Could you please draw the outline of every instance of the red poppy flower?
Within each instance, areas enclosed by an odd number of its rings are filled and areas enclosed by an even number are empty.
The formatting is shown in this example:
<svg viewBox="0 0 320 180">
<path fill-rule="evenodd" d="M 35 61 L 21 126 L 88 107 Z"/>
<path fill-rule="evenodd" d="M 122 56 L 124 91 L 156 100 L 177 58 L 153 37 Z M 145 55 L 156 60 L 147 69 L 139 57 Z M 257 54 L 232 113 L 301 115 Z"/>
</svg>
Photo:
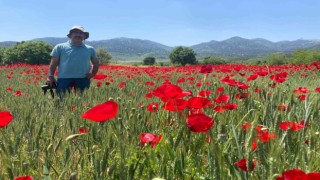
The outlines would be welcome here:
<svg viewBox="0 0 320 180">
<path fill-rule="evenodd" d="M 285 130 L 289 129 L 291 126 L 291 122 L 281 122 L 279 126 L 281 128 L 279 129 Z"/>
<path fill-rule="evenodd" d="M 237 109 L 238 105 L 236 104 L 225 104 L 223 107 L 224 109 L 231 110 Z"/>
<path fill-rule="evenodd" d="M 297 122 L 292 122 L 291 127 L 291 131 L 294 132 L 304 128 L 306 127 L 302 124 L 296 123 Z"/>
<path fill-rule="evenodd" d="M 16 91 L 13 95 L 14 96 L 22 96 L 22 94 L 20 90 Z"/>
<path fill-rule="evenodd" d="M 284 130 L 291 129 L 292 132 L 294 132 L 304 128 L 305 127 L 304 125 L 304 121 L 302 122 L 303 124 L 299 123 L 301 124 L 294 122 L 281 122 L 279 126 L 280 126 L 280 129 Z"/>
<path fill-rule="evenodd" d="M 291 169 L 293 170 L 288 170 L 282 173 L 282 176 L 276 178 L 276 180 L 301 180 L 305 178 L 306 174 L 305 172 L 299 169 Z"/>
<path fill-rule="evenodd" d="M 18 177 L 15 177 L 14 180 L 33 180 L 33 177 L 31 176 L 22 176 Z"/>
<path fill-rule="evenodd" d="M 301 100 L 301 101 L 306 100 L 306 95 L 303 94 L 303 95 L 298 96 L 298 99 Z"/>
<path fill-rule="evenodd" d="M 309 122 L 305 124 L 305 120 L 304 119 L 300 121 L 300 125 L 302 125 L 306 127 L 310 126 L 310 120 Z"/>
<path fill-rule="evenodd" d="M 182 83 L 186 81 L 186 79 L 182 77 L 183 78 L 179 78 L 177 81 L 178 85 L 180 83 Z"/>
<path fill-rule="evenodd" d="M 160 135 L 158 136 L 154 134 L 150 133 L 143 133 L 139 134 L 139 135 L 141 146 L 145 146 L 146 143 L 152 144 L 151 145 L 152 150 L 160 141 L 162 138 L 162 136 Z"/>
<path fill-rule="evenodd" d="M 311 172 L 307 174 L 306 173 L 306 178 L 304 179 L 311 180 L 319 180 L 320 178 L 320 172 Z"/>
<path fill-rule="evenodd" d="M 241 67 L 235 67 L 234 70 L 238 72 L 243 68 Z"/>
<path fill-rule="evenodd" d="M 240 161 L 236 162 L 235 161 L 235 165 L 243 171 L 248 172 L 247 161 L 247 159 L 241 159 Z M 257 163 L 255 159 L 253 159 L 253 161 L 250 166 L 250 171 L 253 171 L 255 168 Z"/>
<path fill-rule="evenodd" d="M 204 91 L 200 91 L 198 94 L 198 96 L 204 97 L 208 97 L 211 93 L 211 91 L 209 90 L 202 90 Z"/>
<path fill-rule="evenodd" d="M 82 113 L 82 118 L 97 122 L 103 122 L 113 118 L 117 115 L 118 109 L 118 105 L 116 102 L 112 101 L 105 101 L 107 102 L 98 105 L 92 108 L 83 114 Z"/>
<path fill-rule="evenodd" d="M 193 108 L 194 108 L 198 109 L 203 108 L 207 106 L 211 103 L 209 99 L 201 97 L 193 97 L 189 99 L 188 102 L 188 107 Z"/>
<path fill-rule="evenodd" d="M 252 75 L 251 75 L 247 77 L 247 81 L 249 82 L 258 78 L 258 75 L 254 74 Z"/>
<path fill-rule="evenodd" d="M 221 113 L 227 110 L 224 106 L 217 106 L 213 108 L 216 112 L 221 112 Z"/>
<path fill-rule="evenodd" d="M 119 86 L 120 89 L 124 89 L 126 86 L 126 82 L 121 82 Z"/>
<path fill-rule="evenodd" d="M 188 90 L 190 91 L 184 91 L 179 95 L 176 97 L 178 99 L 183 98 L 187 96 L 192 96 L 192 91 Z"/>
<path fill-rule="evenodd" d="M 202 85 L 201 81 L 200 83 L 199 81 L 196 85 L 196 87 L 201 87 Z"/>
<path fill-rule="evenodd" d="M 154 112 L 158 111 L 159 107 L 160 106 L 156 103 L 151 103 L 147 106 L 147 110 L 150 112 Z"/>
<path fill-rule="evenodd" d="M 249 130 L 251 127 L 252 126 L 251 123 L 243 123 L 242 126 L 245 131 Z"/>
<path fill-rule="evenodd" d="M 258 133 L 262 132 L 262 131 L 264 127 L 262 125 L 258 125 L 257 127 L 256 125 L 255 131 Z"/>
<path fill-rule="evenodd" d="M 224 87 L 218 87 L 217 90 L 217 94 L 219 94 L 223 92 L 224 91 Z"/>
<path fill-rule="evenodd" d="M 145 85 L 152 86 L 156 85 L 155 84 L 155 82 L 149 82 L 149 81 L 145 83 Z"/>
<path fill-rule="evenodd" d="M 232 79 L 228 76 L 224 77 L 222 80 L 221 78 L 221 82 L 222 82 L 230 86 L 236 86 L 237 84 L 237 82 L 233 79 Z"/>
<path fill-rule="evenodd" d="M 145 94 L 145 97 L 148 98 L 152 98 L 153 96 L 153 94 L 152 93 L 149 93 Z"/>
<path fill-rule="evenodd" d="M 317 88 L 314 90 L 320 93 L 320 88 Z"/>
<path fill-rule="evenodd" d="M 7 125 L 12 121 L 13 117 L 10 112 L 6 111 L 0 111 L 0 128 L 2 128 L 6 126 Z"/>
<path fill-rule="evenodd" d="M 179 112 L 181 111 L 188 106 L 188 101 L 181 99 L 171 99 L 166 102 L 165 103 L 162 107 L 162 108 L 172 112 Z"/>
<path fill-rule="evenodd" d="M 78 132 L 81 133 L 87 133 L 89 131 L 89 127 L 80 127 L 79 129 L 78 127 Z"/>
<path fill-rule="evenodd" d="M 276 138 L 276 134 L 269 134 L 268 130 L 262 130 L 259 134 L 258 132 L 258 136 L 256 137 L 258 137 L 260 141 L 264 142 L 268 142 L 270 138 L 271 139 Z"/>
<path fill-rule="evenodd" d="M 196 114 L 203 114 L 204 112 L 203 108 L 198 109 L 192 108 L 190 109 L 189 110 L 189 115 Z"/>
<path fill-rule="evenodd" d="M 282 104 L 282 105 L 277 106 L 277 109 L 280 111 L 286 111 L 287 107 L 286 104 Z"/>
<path fill-rule="evenodd" d="M 214 119 L 213 119 L 209 117 L 204 114 L 192 114 L 194 115 L 189 115 L 187 119 L 187 128 L 194 132 L 208 132 L 211 127 L 212 127 L 214 123 Z"/>
<path fill-rule="evenodd" d="M 9 87 L 7 88 L 6 89 L 6 90 L 11 92 L 12 90 L 13 92 L 13 89 Z"/>
<path fill-rule="evenodd" d="M 257 146 L 257 141 L 258 140 L 254 139 L 251 146 L 251 150 L 254 151 L 257 149 L 258 145 Z"/>
<path fill-rule="evenodd" d="M 298 89 L 294 90 L 294 92 L 295 94 L 300 93 L 307 93 L 311 91 L 304 87 L 299 87 Z"/>
<path fill-rule="evenodd" d="M 154 96 L 161 98 L 161 99 L 166 101 L 167 99 L 176 98 L 181 95 L 183 91 L 182 88 L 176 85 L 170 84 L 164 84 L 158 87 L 152 92 Z"/>
<path fill-rule="evenodd" d="M 285 82 L 288 75 L 288 73 L 284 72 L 282 73 L 281 73 L 270 76 L 270 79 L 276 82 L 276 83 L 280 83 Z"/>
<path fill-rule="evenodd" d="M 226 94 L 222 94 L 224 95 L 220 95 L 216 98 L 213 100 L 217 103 L 223 103 L 227 102 L 230 98 L 230 95 Z"/>
<path fill-rule="evenodd" d="M 104 79 L 108 76 L 107 75 L 101 74 L 96 74 L 93 79 L 99 80 L 103 80 Z"/>
<path fill-rule="evenodd" d="M 212 73 L 213 69 L 211 65 L 205 65 L 201 66 L 200 74 L 201 73 L 206 74 L 206 73 L 210 74 L 208 73 Z"/>
<path fill-rule="evenodd" d="M 102 82 L 100 81 L 98 81 L 96 87 L 100 87 L 102 84 Z"/>
<path fill-rule="evenodd" d="M 235 96 L 236 99 L 242 99 L 250 97 L 250 93 L 237 93 Z"/>
<path fill-rule="evenodd" d="M 239 82 L 235 85 L 240 89 L 247 89 L 251 87 L 249 86 L 248 85 L 244 83 Z"/>
<path fill-rule="evenodd" d="M 256 73 L 260 76 L 264 76 L 268 75 L 268 72 L 264 71 L 260 71 Z"/>
</svg>

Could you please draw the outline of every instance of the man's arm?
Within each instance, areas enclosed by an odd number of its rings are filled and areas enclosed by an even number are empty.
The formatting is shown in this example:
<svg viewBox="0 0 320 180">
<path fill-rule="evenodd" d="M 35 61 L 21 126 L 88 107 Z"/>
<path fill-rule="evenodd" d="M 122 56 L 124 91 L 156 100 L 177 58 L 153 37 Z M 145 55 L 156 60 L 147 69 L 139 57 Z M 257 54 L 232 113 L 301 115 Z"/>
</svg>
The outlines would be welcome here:
<svg viewBox="0 0 320 180">
<path fill-rule="evenodd" d="M 89 79 L 90 79 L 96 75 L 98 71 L 99 67 L 99 59 L 97 58 L 93 58 L 92 60 L 91 58 L 92 66 L 93 64 L 92 71 L 85 76 Z"/>
<path fill-rule="evenodd" d="M 47 80 L 47 81 L 51 87 L 56 81 L 55 77 L 54 79 L 54 74 L 59 63 L 59 58 L 55 57 L 52 57 L 49 67 L 48 75 Z"/>
</svg>

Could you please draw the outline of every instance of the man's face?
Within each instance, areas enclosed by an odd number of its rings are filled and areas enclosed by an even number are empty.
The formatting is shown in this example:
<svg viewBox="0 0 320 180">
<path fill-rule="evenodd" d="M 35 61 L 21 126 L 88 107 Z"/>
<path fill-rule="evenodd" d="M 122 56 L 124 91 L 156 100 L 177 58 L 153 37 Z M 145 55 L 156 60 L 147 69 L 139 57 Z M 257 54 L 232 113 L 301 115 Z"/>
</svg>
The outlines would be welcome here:
<svg viewBox="0 0 320 180">
<path fill-rule="evenodd" d="M 70 40 L 71 38 L 72 43 L 78 45 L 76 44 L 81 44 L 82 42 L 85 38 L 85 33 L 82 32 L 82 31 L 75 29 L 76 30 L 72 30 L 70 36 Z"/>
</svg>

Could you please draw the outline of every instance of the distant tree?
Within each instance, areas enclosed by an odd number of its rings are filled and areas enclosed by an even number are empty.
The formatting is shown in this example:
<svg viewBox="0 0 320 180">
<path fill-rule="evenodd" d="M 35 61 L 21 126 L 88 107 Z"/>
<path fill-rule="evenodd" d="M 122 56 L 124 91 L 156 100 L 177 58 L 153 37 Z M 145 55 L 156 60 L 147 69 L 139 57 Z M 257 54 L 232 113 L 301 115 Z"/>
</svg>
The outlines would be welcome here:
<svg viewBox="0 0 320 180">
<path fill-rule="evenodd" d="M 6 49 L 7 48 L 1 47 L 0 48 L 0 65 L 4 64 L 4 56 Z"/>
<path fill-rule="evenodd" d="M 226 64 L 226 61 L 223 59 L 219 57 L 209 56 L 203 58 L 201 63 L 204 64 L 213 64 L 211 65 L 220 64 Z"/>
<path fill-rule="evenodd" d="M 156 61 L 155 58 L 156 57 L 147 57 L 143 59 L 143 64 L 146 65 L 154 65 Z"/>
<path fill-rule="evenodd" d="M 266 60 L 267 64 L 272 65 L 280 65 L 287 64 L 289 60 L 287 56 L 285 54 L 281 53 L 276 53 L 272 54 L 266 57 Z"/>
<path fill-rule="evenodd" d="M 196 54 L 192 49 L 187 47 L 180 46 L 175 48 L 174 48 L 169 55 L 169 58 L 173 64 L 180 64 L 184 66 L 184 65 L 189 64 L 197 64 L 196 55 Z"/>
<path fill-rule="evenodd" d="M 308 64 L 315 61 L 320 61 L 320 52 L 307 50 L 296 50 L 293 54 L 292 58 L 290 59 L 290 63 L 295 64 Z"/>
<path fill-rule="evenodd" d="M 101 64 L 106 64 L 110 63 L 111 58 L 112 60 L 112 56 L 111 54 L 107 52 L 107 50 L 103 48 L 99 48 L 97 51 L 97 55 L 99 59 Z"/>
<path fill-rule="evenodd" d="M 41 41 L 23 41 L 15 45 L 6 50 L 4 54 L 4 61 L 2 61 L 6 64 L 20 63 L 37 64 L 47 64 L 49 63 L 51 58 L 50 56 L 51 50 L 52 52 L 53 47 L 46 43 Z"/>
</svg>

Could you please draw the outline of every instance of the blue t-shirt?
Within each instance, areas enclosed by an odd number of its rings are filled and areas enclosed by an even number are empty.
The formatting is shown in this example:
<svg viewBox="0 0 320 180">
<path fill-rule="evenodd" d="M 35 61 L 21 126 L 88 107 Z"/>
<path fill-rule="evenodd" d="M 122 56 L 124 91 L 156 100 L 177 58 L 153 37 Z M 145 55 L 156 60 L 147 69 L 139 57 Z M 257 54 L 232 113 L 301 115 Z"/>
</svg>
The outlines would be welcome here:
<svg viewBox="0 0 320 180">
<path fill-rule="evenodd" d="M 97 58 L 97 55 L 93 47 L 83 44 L 76 46 L 77 45 L 73 45 L 69 42 L 58 44 L 54 47 L 54 48 L 51 53 L 51 56 L 59 58 L 58 71 L 58 78 L 85 78 L 86 74 L 90 72 L 91 67 L 90 63 L 91 59 Z"/>
</svg>

